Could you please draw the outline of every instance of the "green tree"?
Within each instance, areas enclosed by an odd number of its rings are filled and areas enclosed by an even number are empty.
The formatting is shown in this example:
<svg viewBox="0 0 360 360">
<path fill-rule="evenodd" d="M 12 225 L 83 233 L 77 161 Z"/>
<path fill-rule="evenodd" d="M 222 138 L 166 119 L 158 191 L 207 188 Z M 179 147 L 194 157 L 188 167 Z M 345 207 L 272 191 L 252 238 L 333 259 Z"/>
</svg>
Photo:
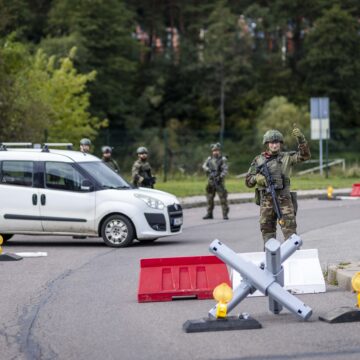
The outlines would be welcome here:
<svg viewBox="0 0 360 360">
<path fill-rule="evenodd" d="M 86 136 L 95 137 L 99 128 L 107 123 L 91 116 L 88 110 L 89 106 L 89 94 L 86 89 L 87 82 L 94 80 L 95 72 L 80 75 L 75 68 L 72 59 L 75 50 L 57 63 L 54 57 L 49 57 L 39 49 L 35 55 L 31 55 L 27 47 L 22 44 L 7 41 L 0 50 L 1 59 L 0 68 L 1 79 L 7 80 L 0 92 L 0 97 L 5 100 L 1 103 L 1 122 L 0 134 L 3 140 L 25 140 L 35 142 L 44 142 L 44 130 L 48 129 L 48 141 L 65 141 L 78 142 L 79 138 Z"/>
<path fill-rule="evenodd" d="M 134 104 L 133 87 L 133 80 L 137 65 L 138 57 L 137 42 L 132 35 L 135 29 L 135 24 L 132 13 L 125 5 L 123 1 L 115 0 L 104 1 L 100 0 L 56 0 L 50 13 L 49 26 L 51 37 L 46 40 L 46 47 L 56 46 L 57 41 L 59 47 L 70 46 L 75 43 L 79 48 L 79 56 L 75 59 L 80 71 L 87 73 L 96 69 L 97 76 L 94 82 L 89 85 L 91 96 L 91 110 L 94 115 L 109 119 L 112 125 L 123 126 L 126 118 L 132 112 Z M 59 35 L 64 41 L 58 40 Z"/>
<path fill-rule="evenodd" d="M 358 20 L 349 13 L 343 10 L 339 6 L 335 6 L 323 14 L 315 24 L 315 26 L 306 39 L 306 54 L 302 62 L 302 68 L 309 96 L 327 96 L 330 98 L 331 110 L 331 116 L 335 126 L 338 125 L 350 127 L 359 125 L 359 121 L 358 114 L 360 110 L 360 84 L 358 80 L 360 76 L 360 48 L 359 25 Z"/>
<path fill-rule="evenodd" d="M 48 13 L 52 3 L 52 0 L 0 0 L 0 36 L 5 37 L 12 33 L 16 33 L 17 39 L 24 41 L 29 41 L 34 43 L 38 43 L 45 33 L 45 25 Z"/>
<path fill-rule="evenodd" d="M 40 50 L 36 53 L 35 62 L 36 66 L 35 73 L 39 70 L 40 74 L 46 68 L 47 82 L 42 82 L 41 89 L 44 93 L 41 97 L 47 101 L 51 109 L 49 116 L 50 121 L 48 135 L 50 141 L 70 141 L 76 144 L 80 138 L 84 137 L 95 138 L 99 128 L 107 126 L 107 120 L 100 121 L 99 119 L 92 116 L 89 111 L 90 104 L 89 99 L 90 94 L 87 91 L 87 85 L 95 79 L 96 73 L 95 71 L 85 74 L 78 73 L 74 66 L 73 59 L 75 52 L 75 48 L 73 48 L 67 57 L 60 59 L 60 63 L 57 67 L 54 56 L 49 58 Z"/>
<path fill-rule="evenodd" d="M 202 66 L 204 71 L 204 81 L 202 83 L 205 95 L 218 104 L 220 124 L 220 142 L 223 143 L 223 139 L 225 128 L 226 106 L 227 95 L 236 91 L 237 96 L 244 95 L 242 92 L 251 72 L 248 59 L 251 42 L 249 37 L 237 23 L 237 18 L 226 5 L 224 0 L 218 1 L 214 10 L 210 15 L 208 26 L 204 34 L 204 49 L 200 51 L 200 66 Z"/>
<path fill-rule="evenodd" d="M 274 97 L 264 104 L 257 121 L 258 140 L 259 142 L 265 132 L 270 129 L 277 129 L 284 135 L 284 143 L 287 145 L 291 145 L 295 141 L 291 134 L 294 124 L 302 130 L 306 134 L 308 133 L 310 122 L 309 114 L 305 106 L 299 107 L 291 103 L 284 97 Z"/>
</svg>

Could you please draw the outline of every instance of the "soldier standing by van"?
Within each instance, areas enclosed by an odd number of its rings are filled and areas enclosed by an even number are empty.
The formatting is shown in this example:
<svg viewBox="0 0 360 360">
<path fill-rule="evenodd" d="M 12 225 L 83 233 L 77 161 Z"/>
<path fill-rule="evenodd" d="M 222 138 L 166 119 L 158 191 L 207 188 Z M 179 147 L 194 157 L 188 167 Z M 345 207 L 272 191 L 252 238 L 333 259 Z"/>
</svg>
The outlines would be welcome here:
<svg viewBox="0 0 360 360">
<path fill-rule="evenodd" d="M 120 171 L 120 169 L 116 161 L 112 157 L 112 148 L 109 146 L 103 146 L 102 149 L 102 159 L 104 163 L 117 173 L 121 172 Z"/>
<path fill-rule="evenodd" d="M 208 177 L 208 182 L 206 187 L 207 207 L 207 213 L 202 219 L 213 219 L 214 199 L 217 192 L 218 194 L 222 210 L 224 220 L 228 220 L 228 216 L 229 210 L 227 199 L 227 191 L 225 187 L 225 177 L 228 171 L 227 161 L 226 157 L 221 155 L 221 146 L 219 142 L 210 146 L 212 154 L 206 160 L 203 165 L 203 169 L 206 173 Z"/>
<path fill-rule="evenodd" d="M 91 140 L 87 138 L 84 138 L 80 140 L 80 151 L 84 153 L 88 153 L 90 152 L 90 148 L 92 144 L 91 145 Z"/>
<path fill-rule="evenodd" d="M 146 147 L 140 147 L 137 149 L 137 153 L 138 159 L 134 163 L 132 169 L 132 182 L 134 186 L 138 187 L 142 187 L 153 188 L 156 181 L 156 177 L 152 176 L 150 163 L 148 161 L 148 151 Z"/>
<path fill-rule="evenodd" d="M 282 151 L 283 139 L 283 135 L 277 130 L 269 130 L 264 134 L 263 143 L 266 147 L 266 151 L 255 157 L 246 176 L 245 183 L 248 187 L 256 187 L 256 202 L 260 207 L 260 227 L 264 243 L 271 238 L 276 238 L 277 219 L 286 240 L 297 231 L 296 216 L 297 208 L 296 193 L 290 192 L 290 171 L 293 165 L 311 158 L 310 150 L 304 135 L 298 128 L 294 128 L 292 134 L 298 140 L 298 151 L 292 151 L 286 152 Z M 269 189 L 269 180 L 261 172 L 262 167 L 266 165 L 275 191 L 275 204 Z M 279 220 L 279 212 L 281 215 Z"/>
</svg>

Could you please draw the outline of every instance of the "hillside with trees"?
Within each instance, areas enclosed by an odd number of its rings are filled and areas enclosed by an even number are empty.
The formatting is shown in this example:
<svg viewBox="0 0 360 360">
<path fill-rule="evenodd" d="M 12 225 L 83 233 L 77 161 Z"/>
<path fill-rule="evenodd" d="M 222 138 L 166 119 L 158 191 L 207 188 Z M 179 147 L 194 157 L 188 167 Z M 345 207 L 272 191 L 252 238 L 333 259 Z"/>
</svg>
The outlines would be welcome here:
<svg viewBox="0 0 360 360">
<path fill-rule="evenodd" d="M 76 145 L 81 137 L 89 137 L 97 144 L 96 153 L 102 144 L 114 146 L 116 155 L 124 170 L 132 162 L 137 145 L 150 147 L 155 168 L 194 174 L 212 142 L 222 141 L 234 172 L 244 171 L 253 153 L 261 148 L 261 136 L 266 129 L 276 127 L 285 133 L 290 148 L 296 145 L 288 135 L 294 122 L 301 126 L 309 138 L 310 132 L 309 105 L 310 97 L 326 96 L 330 98 L 331 130 L 330 151 L 356 161 L 360 148 L 360 24 L 360 2 L 352 0 L 235 1 L 231 0 L 72 0 L 0 0 L 0 141 L 72 141 Z"/>
</svg>

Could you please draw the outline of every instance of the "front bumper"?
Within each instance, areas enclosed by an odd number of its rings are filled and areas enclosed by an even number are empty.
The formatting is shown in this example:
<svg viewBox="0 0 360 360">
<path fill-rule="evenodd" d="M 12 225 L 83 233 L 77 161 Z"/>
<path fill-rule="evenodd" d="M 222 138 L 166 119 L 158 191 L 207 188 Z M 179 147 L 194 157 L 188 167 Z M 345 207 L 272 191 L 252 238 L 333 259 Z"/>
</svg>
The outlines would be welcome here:
<svg viewBox="0 0 360 360">
<path fill-rule="evenodd" d="M 143 239 L 156 237 L 160 237 L 172 235 L 181 232 L 182 227 L 183 223 L 183 212 L 181 206 L 177 204 L 167 206 L 167 207 L 164 213 L 144 213 L 148 229 L 145 231 L 140 231 L 138 234 L 138 238 Z"/>
</svg>

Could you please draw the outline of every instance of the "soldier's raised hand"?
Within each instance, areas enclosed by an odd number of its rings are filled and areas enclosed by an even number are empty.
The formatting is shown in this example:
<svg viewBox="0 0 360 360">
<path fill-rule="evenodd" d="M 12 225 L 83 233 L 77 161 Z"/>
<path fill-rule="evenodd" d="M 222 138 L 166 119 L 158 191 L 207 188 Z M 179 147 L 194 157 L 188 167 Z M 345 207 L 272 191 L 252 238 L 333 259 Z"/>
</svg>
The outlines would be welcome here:
<svg viewBox="0 0 360 360">
<path fill-rule="evenodd" d="M 305 137 L 299 128 L 295 127 L 292 132 L 292 135 L 297 138 L 298 143 L 301 143 L 299 144 L 306 142 Z"/>
</svg>

